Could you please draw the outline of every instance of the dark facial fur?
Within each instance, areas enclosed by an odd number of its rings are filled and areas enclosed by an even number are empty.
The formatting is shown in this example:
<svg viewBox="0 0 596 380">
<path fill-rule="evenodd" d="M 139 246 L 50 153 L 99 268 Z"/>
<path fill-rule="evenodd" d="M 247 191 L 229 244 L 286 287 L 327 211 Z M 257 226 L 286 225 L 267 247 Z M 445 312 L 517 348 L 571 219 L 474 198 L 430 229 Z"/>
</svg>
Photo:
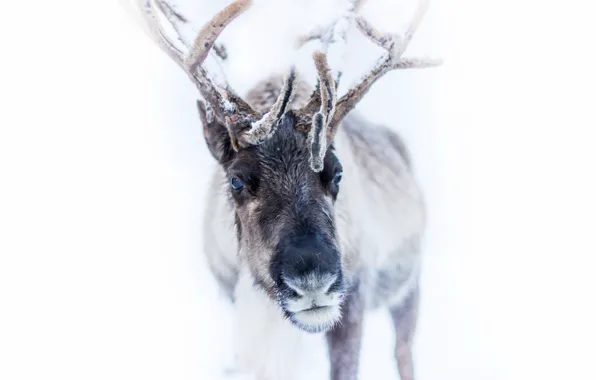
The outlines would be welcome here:
<svg viewBox="0 0 596 380">
<path fill-rule="evenodd" d="M 334 212 L 334 203 L 339 191 L 342 168 L 331 147 L 324 158 L 324 169 L 318 173 L 312 170 L 309 163 L 310 152 L 307 140 L 307 133 L 296 128 L 296 120 L 292 112 L 288 112 L 280 120 L 276 133 L 264 143 L 235 152 L 228 148 L 225 141 L 208 141 L 208 145 L 222 150 L 213 155 L 219 158 L 229 180 L 229 194 L 235 206 L 237 230 L 241 256 L 245 259 L 257 284 L 265 289 L 269 295 L 277 300 L 288 318 L 296 325 L 304 330 L 314 332 L 325 330 L 333 325 L 339 317 L 339 305 L 343 297 L 344 285 L 341 254 L 336 239 Z M 210 134 L 220 139 L 225 139 L 225 134 L 215 132 Z"/>
</svg>

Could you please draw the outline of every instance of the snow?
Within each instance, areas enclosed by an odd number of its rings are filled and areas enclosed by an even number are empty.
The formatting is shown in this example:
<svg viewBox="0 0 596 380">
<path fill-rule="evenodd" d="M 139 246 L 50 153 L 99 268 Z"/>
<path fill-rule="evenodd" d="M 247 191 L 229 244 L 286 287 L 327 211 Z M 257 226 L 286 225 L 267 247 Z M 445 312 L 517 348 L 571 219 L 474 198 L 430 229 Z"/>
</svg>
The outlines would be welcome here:
<svg viewBox="0 0 596 380">
<path fill-rule="evenodd" d="M 58 2 L 26 2 L 11 2 L 4 9 L 11 16 L 0 25 L 3 50 L 9 53 L 0 72 L 2 108 L 0 124 L 0 379 L 177 379 L 221 380 L 230 338 L 231 314 L 208 275 L 201 254 L 201 229 L 207 182 L 214 164 L 204 142 L 195 102 L 198 92 L 183 73 L 131 23 L 117 3 Z M 579 380 L 596 378 L 593 364 L 595 332 L 594 219 L 596 204 L 593 96 L 595 85 L 590 13 L 569 2 L 510 1 L 434 2 L 407 55 L 444 56 L 446 64 L 442 69 L 393 72 L 378 82 L 359 107 L 369 119 L 387 124 L 401 132 L 412 152 L 415 169 L 427 196 L 430 218 L 423 273 L 423 299 L 415 351 L 418 379 L 497 380 L 569 378 Z M 241 94 L 271 70 L 285 70 L 290 61 L 314 78 L 309 50 L 296 54 L 283 46 L 294 35 L 311 29 L 299 20 L 313 9 L 311 23 L 323 23 L 340 0 L 277 1 L 270 8 L 261 0 L 222 35 L 229 47 L 228 80 Z M 391 357 L 391 332 L 387 315 L 377 311 L 366 320 L 361 379 L 397 379 Z M 382 51 L 351 31 L 341 92 L 372 65 Z M 367 19 L 384 29 L 405 24 L 387 1 L 368 1 Z M 178 5 L 201 22 L 228 1 L 220 0 Z M 316 373 L 325 372 L 321 363 L 308 368 Z M 564 56 L 552 64 L 553 48 Z M 325 352 L 320 344 L 312 353 Z"/>
</svg>

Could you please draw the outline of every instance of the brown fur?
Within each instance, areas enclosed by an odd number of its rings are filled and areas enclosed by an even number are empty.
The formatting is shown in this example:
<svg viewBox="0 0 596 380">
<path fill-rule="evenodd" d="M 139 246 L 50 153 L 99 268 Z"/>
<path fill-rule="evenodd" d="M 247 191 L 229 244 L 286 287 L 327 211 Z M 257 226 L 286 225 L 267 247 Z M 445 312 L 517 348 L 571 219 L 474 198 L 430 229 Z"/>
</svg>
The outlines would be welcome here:
<svg viewBox="0 0 596 380">
<path fill-rule="evenodd" d="M 271 75 L 271 76 L 261 81 L 247 93 L 245 98 L 252 108 L 258 112 L 263 113 L 268 112 L 279 96 L 280 89 L 283 84 L 283 76 L 279 75 Z M 300 74 L 298 72 L 296 76 L 294 96 L 290 103 L 289 108 L 294 110 L 298 110 L 306 105 L 310 97 L 313 90 L 305 81 L 300 78 Z"/>
<path fill-rule="evenodd" d="M 357 378 L 362 324 L 365 310 L 385 306 L 391 311 L 396 329 L 396 358 L 402 379 L 413 378 L 411 347 L 417 312 L 420 247 L 425 226 L 425 208 L 423 198 L 412 172 L 411 160 L 401 139 L 387 128 L 372 125 L 351 112 L 375 82 L 391 69 L 437 66 L 437 61 L 401 58 L 428 8 L 428 1 L 420 1 L 404 37 L 387 40 L 359 16 L 357 25 L 371 40 L 389 51 L 387 57 L 341 98 L 335 102 L 335 84 L 329 72 L 325 54 L 314 54 L 320 87 L 315 92 L 290 73 L 286 80 L 273 76 L 248 93 L 248 103 L 228 86 L 217 88 L 201 64 L 227 24 L 249 8 L 251 0 L 237 0 L 218 13 L 202 27 L 193 44 L 182 51 L 164 34 L 156 13 L 162 12 L 176 32 L 189 21 L 164 3 L 137 1 L 136 6 L 143 28 L 162 50 L 188 74 L 204 99 L 197 104 L 208 148 L 219 165 L 211 182 L 205 218 L 205 250 L 212 273 L 228 296 L 255 312 L 247 328 L 264 334 L 279 332 L 292 325 L 297 328 L 285 336 L 301 337 L 304 332 L 327 331 L 332 380 Z M 260 380 L 278 379 L 281 367 L 248 359 Z M 270 340 L 262 356 L 269 359 L 287 340 Z M 326 48 L 335 43 L 327 37 L 341 32 L 339 23 L 334 23 L 326 37 L 320 34 Z M 245 358 L 250 357 L 262 336 L 251 336 Z M 275 330 L 254 326 L 264 320 L 277 326 Z M 362 2 L 353 0 L 347 18 L 357 10 Z M 313 123 L 317 129 L 306 139 Z M 346 43 L 344 33 L 337 42 Z"/>
<path fill-rule="evenodd" d="M 357 284 L 358 300 L 359 306 L 352 306 L 354 315 L 361 315 L 357 307 L 366 310 L 379 307 L 388 307 L 394 317 L 396 330 L 396 353 L 400 368 L 406 378 L 410 375 L 411 348 L 417 312 L 410 307 L 412 297 L 418 297 L 418 282 L 421 246 L 425 224 L 425 207 L 422 195 L 411 170 L 411 160 L 405 144 L 396 133 L 383 126 L 372 125 L 355 113 L 346 117 L 334 140 L 337 155 L 344 169 L 345 178 L 335 203 L 334 212 L 343 269 L 352 284 Z M 270 241 L 263 241 L 255 231 L 242 231 L 243 239 L 258 239 L 250 244 L 261 249 L 240 250 L 240 255 L 236 255 L 234 210 L 239 210 L 227 194 L 229 185 L 223 171 L 218 169 L 214 174 L 208 200 L 208 209 L 206 213 L 205 250 L 213 274 L 227 294 L 232 295 L 242 264 L 250 267 L 256 281 L 274 298 L 273 281 L 269 275 L 272 256 L 271 247 L 276 244 L 280 231 L 272 231 Z M 345 323 L 329 333 L 330 354 L 339 362 L 351 361 L 349 379 L 357 369 L 360 335 L 362 320 L 355 320 L 351 323 Z M 280 77 L 272 76 L 255 87 L 247 98 L 254 109 L 265 110 L 276 100 L 282 81 Z M 299 88 L 290 107 L 294 110 L 304 106 L 314 89 L 299 80 L 295 84 Z M 239 211 L 249 221 L 259 205 L 254 204 Z M 331 369 L 339 374 L 332 379 L 343 379 L 346 373 L 333 364 Z M 351 343 L 340 338 L 349 335 Z M 282 211 L 277 218 L 286 217 Z M 409 316 L 405 320 L 400 315 Z"/>
</svg>

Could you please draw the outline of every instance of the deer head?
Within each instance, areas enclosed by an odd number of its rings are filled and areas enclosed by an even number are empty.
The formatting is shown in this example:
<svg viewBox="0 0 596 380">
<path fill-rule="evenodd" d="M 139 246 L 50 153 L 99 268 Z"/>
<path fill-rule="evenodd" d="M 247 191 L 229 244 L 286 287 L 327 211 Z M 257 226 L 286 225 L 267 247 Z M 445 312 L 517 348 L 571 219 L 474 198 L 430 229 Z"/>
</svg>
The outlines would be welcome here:
<svg viewBox="0 0 596 380">
<path fill-rule="evenodd" d="M 345 44 L 345 35 L 339 29 L 355 19 L 360 30 L 374 42 L 386 49 L 387 53 L 363 80 L 338 99 L 336 91 L 341 73 L 333 77 L 324 52 L 316 51 L 313 56 L 318 75 L 318 83 L 310 98 L 303 107 L 296 109 L 290 107 L 297 86 L 295 68 L 290 68 L 284 78 L 279 94 L 266 113 L 257 112 L 226 83 L 222 85 L 215 84 L 202 66 L 223 29 L 251 5 L 251 0 L 237 0 L 222 10 L 203 26 L 195 40 L 184 50 L 166 36 L 158 20 L 158 13 L 172 24 L 174 30 L 187 21 L 165 2 L 158 0 L 138 0 L 136 10 L 145 30 L 158 46 L 182 68 L 197 87 L 203 99 L 196 102 L 208 149 L 226 174 L 226 191 L 234 208 L 240 256 L 259 286 L 280 305 L 282 312 L 297 326 L 305 331 L 316 332 L 328 329 L 339 321 L 343 297 L 350 283 L 343 266 L 345 256 L 339 245 L 336 231 L 335 208 L 342 178 L 342 166 L 333 149 L 333 141 L 343 119 L 358 103 L 376 80 L 392 69 L 435 66 L 439 61 L 404 59 L 402 55 L 422 18 L 428 2 L 423 0 L 404 38 L 379 33 L 361 17 L 355 16 L 360 2 L 354 2 L 347 15 L 324 33 L 314 33 L 301 41 L 316 38 L 324 40 L 326 49 L 334 44 Z"/>
</svg>

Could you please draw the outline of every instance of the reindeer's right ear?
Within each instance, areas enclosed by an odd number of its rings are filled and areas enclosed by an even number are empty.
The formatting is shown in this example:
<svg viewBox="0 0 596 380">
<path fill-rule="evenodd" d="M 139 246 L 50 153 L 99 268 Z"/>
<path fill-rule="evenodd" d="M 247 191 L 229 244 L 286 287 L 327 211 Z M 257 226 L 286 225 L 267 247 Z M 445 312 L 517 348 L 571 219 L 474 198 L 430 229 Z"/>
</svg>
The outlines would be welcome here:
<svg viewBox="0 0 596 380">
<path fill-rule="evenodd" d="M 197 106 L 200 118 L 203 128 L 204 137 L 209 150 L 214 158 L 221 164 L 227 162 L 233 158 L 235 151 L 233 148 L 231 138 L 226 126 L 221 123 L 212 113 L 207 111 L 205 104 L 199 100 L 197 102 Z"/>
</svg>

